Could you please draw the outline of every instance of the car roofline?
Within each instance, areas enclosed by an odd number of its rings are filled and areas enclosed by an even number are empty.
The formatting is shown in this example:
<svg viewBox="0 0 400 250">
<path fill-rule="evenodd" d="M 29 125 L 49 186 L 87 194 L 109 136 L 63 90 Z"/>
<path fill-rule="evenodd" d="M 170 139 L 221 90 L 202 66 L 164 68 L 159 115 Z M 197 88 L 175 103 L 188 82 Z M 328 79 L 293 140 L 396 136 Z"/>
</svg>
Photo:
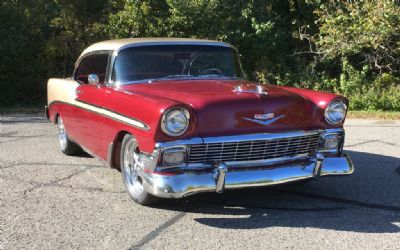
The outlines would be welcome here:
<svg viewBox="0 0 400 250">
<path fill-rule="evenodd" d="M 122 50 L 131 47 L 145 46 L 164 45 L 202 45 L 215 46 L 228 47 L 233 49 L 237 51 L 235 47 L 230 44 L 224 42 L 211 40 L 192 39 L 180 38 L 129 38 L 125 39 L 118 39 L 105 41 L 94 44 L 85 49 L 79 57 L 76 62 L 78 62 L 84 57 L 88 54 L 97 52 L 98 51 L 112 51 L 113 53 L 117 53 Z"/>
</svg>

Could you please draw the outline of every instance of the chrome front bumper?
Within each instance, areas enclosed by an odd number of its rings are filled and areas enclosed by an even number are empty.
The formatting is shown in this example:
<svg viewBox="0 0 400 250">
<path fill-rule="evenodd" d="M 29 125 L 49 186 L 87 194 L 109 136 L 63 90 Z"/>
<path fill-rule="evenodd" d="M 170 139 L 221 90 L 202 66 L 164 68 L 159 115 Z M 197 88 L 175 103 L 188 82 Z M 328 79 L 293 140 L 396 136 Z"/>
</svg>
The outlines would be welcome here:
<svg viewBox="0 0 400 250">
<path fill-rule="evenodd" d="M 254 168 L 249 168 L 243 169 L 230 166 L 228 168 L 223 162 L 216 166 L 212 170 L 204 171 L 184 171 L 173 173 L 142 172 L 143 181 L 143 185 L 146 191 L 155 196 L 167 198 L 180 198 L 202 192 L 221 192 L 226 189 L 232 189 L 267 186 L 286 183 L 313 178 L 318 178 L 319 176 L 340 175 L 348 175 L 354 172 L 353 164 L 349 156 L 345 155 L 338 157 L 325 157 L 318 153 L 318 157 L 306 159 L 304 161 L 277 166 L 272 165 L 266 166 L 258 166 Z"/>
</svg>

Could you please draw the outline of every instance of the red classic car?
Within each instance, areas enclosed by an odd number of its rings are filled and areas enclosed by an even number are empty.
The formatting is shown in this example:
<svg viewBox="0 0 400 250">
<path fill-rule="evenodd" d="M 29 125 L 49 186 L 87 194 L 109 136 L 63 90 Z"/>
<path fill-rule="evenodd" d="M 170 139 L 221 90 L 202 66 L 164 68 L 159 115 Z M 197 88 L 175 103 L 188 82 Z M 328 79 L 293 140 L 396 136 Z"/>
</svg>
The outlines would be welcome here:
<svg viewBox="0 0 400 250">
<path fill-rule="evenodd" d="M 78 154 L 81 149 L 103 160 L 111 167 L 120 169 L 128 193 L 135 202 L 147 205 L 157 197 L 178 198 L 202 192 L 222 192 L 226 189 L 267 186 L 316 178 L 329 175 L 347 175 L 353 173 L 353 165 L 349 157 L 343 154 L 344 133 L 343 126 L 349 101 L 343 96 L 303 89 L 257 84 L 245 80 L 237 51 L 232 45 L 222 42 L 206 40 L 157 38 L 153 39 L 122 39 L 96 43 L 85 50 L 78 59 L 72 79 L 49 79 L 48 84 L 48 106 L 45 113 L 58 128 L 58 137 L 61 151 L 68 155 Z"/>
</svg>

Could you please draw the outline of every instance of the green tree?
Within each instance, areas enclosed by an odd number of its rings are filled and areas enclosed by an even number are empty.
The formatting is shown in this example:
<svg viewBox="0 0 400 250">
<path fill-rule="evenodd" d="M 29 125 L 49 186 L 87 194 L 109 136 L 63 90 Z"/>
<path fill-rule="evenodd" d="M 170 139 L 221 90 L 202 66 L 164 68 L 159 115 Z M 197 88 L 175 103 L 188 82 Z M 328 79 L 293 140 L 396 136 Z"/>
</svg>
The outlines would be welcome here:
<svg viewBox="0 0 400 250">
<path fill-rule="evenodd" d="M 128 37 L 187 37 L 218 40 L 229 42 L 238 48 L 241 54 L 242 64 L 250 79 L 282 85 L 289 85 L 341 93 L 350 97 L 351 108 L 360 109 L 384 109 L 399 110 L 400 102 L 399 92 L 400 66 L 400 5 L 394 1 L 384 1 L 270 0 L 96 0 L 89 1 L 72 0 L 3 0 L 0 4 L 0 53 L 3 59 L 0 68 L 0 105 L 31 105 L 45 102 L 47 77 L 70 77 L 73 70 L 75 61 L 84 48 L 97 41 L 108 39 Z"/>
<path fill-rule="evenodd" d="M 315 12 L 318 16 L 319 32 L 316 36 L 316 45 L 322 63 L 328 63 L 336 65 L 340 70 L 339 77 L 337 71 L 330 75 L 337 78 L 338 90 L 351 98 L 351 108 L 363 109 L 399 110 L 400 103 L 399 84 L 398 78 L 400 74 L 400 6 L 393 1 L 366 1 L 362 2 L 340 2 L 333 4 L 321 4 Z"/>
<path fill-rule="evenodd" d="M 54 0 L 57 7 L 57 15 L 49 21 L 49 26 L 51 33 L 46 45 L 46 55 L 49 62 L 55 62 L 50 65 L 49 74 L 64 77 L 71 76 L 75 61 L 79 55 L 86 47 L 95 42 L 109 38 L 104 31 L 104 24 L 106 21 L 106 14 L 110 10 L 106 0 L 83 1 L 77 0 Z"/>
<path fill-rule="evenodd" d="M 46 91 L 44 82 L 47 77 L 46 70 L 47 67 L 45 57 L 43 53 L 45 46 L 43 42 L 49 34 L 48 23 L 49 19 L 54 13 L 54 6 L 52 2 L 41 0 L 24 1 L 22 0 L 5 0 L 0 3 L 0 52 L 2 60 L 0 68 L 0 105 L 24 105 L 36 103 L 40 101 Z M 36 7 L 41 5 L 41 9 Z"/>
</svg>

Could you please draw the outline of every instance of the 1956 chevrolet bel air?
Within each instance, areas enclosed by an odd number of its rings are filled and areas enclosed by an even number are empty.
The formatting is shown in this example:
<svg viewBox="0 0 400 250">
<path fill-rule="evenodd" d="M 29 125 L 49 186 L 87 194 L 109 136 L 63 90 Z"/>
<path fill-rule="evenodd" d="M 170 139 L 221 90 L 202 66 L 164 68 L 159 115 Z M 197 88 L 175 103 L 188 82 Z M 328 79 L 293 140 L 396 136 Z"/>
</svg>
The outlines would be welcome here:
<svg viewBox="0 0 400 250">
<path fill-rule="evenodd" d="M 73 77 L 66 79 L 49 79 L 48 84 L 48 104 L 45 115 L 58 127 L 58 140 L 62 152 L 68 155 L 78 154 L 82 149 L 106 162 L 110 166 L 121 170 L 124 183 L 129 194 L 134 201 L 141 204 L 150 204 L 156 197 L 179 198 L 202 192 L 222 192 L 226 189 L 267 186 L 311 179 L 331 175 L 350 175 L 353 171 L 353 165 L 349 157 L 343 154 L 344 133 L 343 126 L 349 101 L 343 96 L 303 89 L 258 84 L 245 81 L 237 50 L 228 43 L 206 40 L 157 38 L 153 39 L 124 39 L 107 41 L 94 44 L 86 49 L 77 60 Z"/>
</svg>

